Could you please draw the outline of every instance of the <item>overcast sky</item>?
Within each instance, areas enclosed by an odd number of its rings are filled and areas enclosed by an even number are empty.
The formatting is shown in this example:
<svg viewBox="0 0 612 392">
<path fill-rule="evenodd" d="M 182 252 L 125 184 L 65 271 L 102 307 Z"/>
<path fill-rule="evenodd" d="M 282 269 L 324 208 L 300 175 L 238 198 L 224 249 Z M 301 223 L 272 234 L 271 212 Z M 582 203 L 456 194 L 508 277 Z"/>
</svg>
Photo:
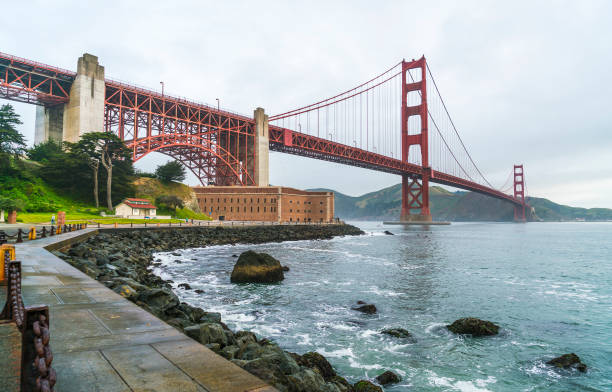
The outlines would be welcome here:
<svg viewBox="0 0 612 392">
<path fill-rule="evenodd" d="M 219 97 L 222 107 L 249 115 L 259 105 L 272 115 L 301 106 L 357 85 L 400 61 L 425 54 L 454 120 L 474 160 L 495 185 L 503 183 L 515 162 L 525 164 L 528 194 L 575 206 L 612 208 L 612 115 L 610 96 L 612 89 L 612 1 L 450 1 L 446 2 L 370 1 L 322 2 L 213 1 L 146 1 L 25 1 L 2 4 L 3 21 L 0 27 L 0 51 L 75 71 L 78 57 L 87 52 L 98 56 L 107 76 L 158 90 L 164 80 L 166 92 L 214 104 Z M 303 188 L 329 187 L 354 196 L 400 182 L 397 176 L 276 153 L 271 153 L 271 183 Z M 31 145 L 34 138 L 34 106 L 15 104 L 24 121 L 22 129 Z M 151 171 L 167 157 L 152 153 L 135 164 L 140 168 Z"/>
</svg>

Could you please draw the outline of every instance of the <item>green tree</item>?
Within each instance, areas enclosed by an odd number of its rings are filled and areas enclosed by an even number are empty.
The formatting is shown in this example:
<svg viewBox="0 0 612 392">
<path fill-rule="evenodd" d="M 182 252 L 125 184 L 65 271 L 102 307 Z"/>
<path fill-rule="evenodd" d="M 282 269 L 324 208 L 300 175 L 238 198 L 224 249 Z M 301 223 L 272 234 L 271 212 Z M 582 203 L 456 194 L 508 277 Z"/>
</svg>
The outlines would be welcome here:
<svg viewBox="0 0 612 392">
<path fill-rule="evenodd" d="M 176 161 L 170 161 L 165 164 L 158 166 L 155 172 L 156 176 L 162 181 L 167 182 L 174 181 L 179 182 L 183 181 L 186 177 L 186 173 L 185 168 L 180 162 Z"/>
<path fill-rule="evenodd" d="M 130 150 L 125 147 L 124 143 L 114 135 L 106 133 L 85 133 L 77 143 L 62 143 L 63 148 L 61 152 L 51 157 L 39 170 L 40 177 L 47 183 L 64 194 L 68 194 L 73 198 L 91 202 L 91 195 L 92 183 L 95 192 L 95 179 L 97 173 L 100 188 L 94 193 L 94 202 L 97 198 L 111 196 L 111 203 L 106 203 L 112 210 L 112 204 L 116 204 L 124 198 L 133 196 L 134 192 L 133 182 L 134 176 L 134 170 Z M 110 158 L 112 166 L 109 171 L 103 170 L 99 172 L 95 170 L 96 158 L 101 162 L 101 156 L 103 152 Z M 112 177 L 108 180 L 108 171 Z"/>
<path fill-rule="evenodd" d="M 178 197 L 174 195 L 163 195 L 156 198 L 155 202 L 158 207 L 165 207 L 174 210 L 175 212 L 177 208 L 183 208 L 184 205 L 183 200 Z"/>
<path fill-rule="evenodd" d="M 61 143 L 50 139 L 46 142 L 40 143 L 31 148 L 27 152 L 28 158 L 33 161 L 44 163 L 48 162 L 51 159 L 63 153 L 62 147 Z"/>
<path fill-rule="evenodd" d="M 98 175 L 99 171 L 101 147 L 99 141 L 100 139 L 98 133 L 87 133 L 81 136 L 79 142 L 69 144 L 69 148 L 75 159 L 78 159 L 87 164 L 88 167 L 92 170 L 93 190 L 94 200 L 96 208 L 99 208 L 99 186 Z"/>
<path fill-rule="evenodd" d="M 96 133 L 99 141 L 98 144 L 100 147 L 100 162 L 106 170 L 106 193 L 107 207 L 109 210 L 113 210 L 112 201 L 112 192 L 113 168 L 116 162 L 129 162 L 129 166 L 131 170 L 130 174 L 133 175 L 134 172 L 131 157 L 131 152 L 117 136 L 111 133 L 101 132 Z"/>
<path fill-rule="evenodd" d="M 16 126 L 22 124 L 18 114 L 16 113 L 11 105 L 6 104 L 1 106 L 0 107 L 0 169 L 3 169 L 3 172 L 9 172 L 11 168 L 11 159 L 18 159 L 19 155 L 24 154 L 26 146 L 24 136 L 17 130 Z"/>
</svg>

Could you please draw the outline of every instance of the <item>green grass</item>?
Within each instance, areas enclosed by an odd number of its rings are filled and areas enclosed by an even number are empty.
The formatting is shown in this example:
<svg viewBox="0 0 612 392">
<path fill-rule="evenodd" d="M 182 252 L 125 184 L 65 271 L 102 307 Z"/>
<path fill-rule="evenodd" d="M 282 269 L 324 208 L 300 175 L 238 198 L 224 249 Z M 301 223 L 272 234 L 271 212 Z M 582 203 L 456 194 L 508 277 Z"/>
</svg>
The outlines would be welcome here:
<svg viewBox="0 0 612 392">
<path fill-rule="evenodd" d="M 138 224 L 144 224 L 145 222 L 149 225 L 154 225 L 158 223 L 162 224 L 175 223 L 185 223 L 185 221 L 180 219 L 136 219 L 114 218 L 102 218 L 90 220 L 90 223 L 111 224 L 131 224 L 129 223 Z"/>
<path fill-rule="evenodd" d="M 181 209 L 179 207 L 174 214 L 176 218 L 200 220 L 211 220 L 211 219 L 208 215 L 200 213 L 194 212 L 194 211 L 186 207 Z"/>
<path fill-rule="evenodd" d="M 17 222 L 28 223 L 47 223 L 51 221 L 51 216 L 55 214 L 55 220 L 57 223 L 57 211 L 55 212 L 18 212 L 17 217 Z M 99 219 L 101 215 L 85 212 L 81 212 L 77 211 L 66 211 L 66 223 L 82 223 L 87 220 L 94 219 Z M 80 222 L 76 222 L 77 219 Z"/>
</svg>

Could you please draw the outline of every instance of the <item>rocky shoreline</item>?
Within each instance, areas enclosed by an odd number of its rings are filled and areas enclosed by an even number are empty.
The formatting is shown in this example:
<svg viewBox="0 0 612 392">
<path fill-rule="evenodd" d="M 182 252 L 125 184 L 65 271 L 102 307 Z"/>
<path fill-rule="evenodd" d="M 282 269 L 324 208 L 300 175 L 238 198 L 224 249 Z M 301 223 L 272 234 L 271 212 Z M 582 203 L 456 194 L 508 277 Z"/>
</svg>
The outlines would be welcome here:
<svg viewBox="0 0 612 392">
<path fill-rule="evenodd" d="M 229 228 L 220 227 L 206 228 L 106 230 L 61 252 L 53 251 L 56 255 L 105 285 L 229 360 L 275 387 L 281 392 L 314 391 L 339 392 L 383 391 L 379 387 L 365 380 L 352 384 L 337 374 L 327 360 L 315 351 L 301 355 L 285 351 L 269 340 L 259 337 L 248 331 L 231 331 L 221 320 L 221 314 L 209 312 L 180 301 L 173 291 L 170 283 L 153 274 L 152 270 L 156 263 L 152 253 L 180 249 L 239 243 L 250 244 L 296 240 L 330 239 L 336 236 L 365 234 L 359 228 L 348 225 L 324 225 L 320 226 L 272 226 Z"/>
</svg>

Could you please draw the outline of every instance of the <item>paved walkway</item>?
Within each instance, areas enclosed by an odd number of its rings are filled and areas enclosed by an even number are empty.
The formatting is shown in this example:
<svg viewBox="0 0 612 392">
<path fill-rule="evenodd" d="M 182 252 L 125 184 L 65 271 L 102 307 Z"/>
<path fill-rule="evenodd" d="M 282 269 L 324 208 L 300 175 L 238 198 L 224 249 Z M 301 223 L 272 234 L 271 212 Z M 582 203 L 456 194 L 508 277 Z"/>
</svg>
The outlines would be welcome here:
<svg viewBox="0 0 612 392">
<path fill-rule="evenodd" d="M 97 230 L 92 228 L 16 245 L 16 258 L 22 262 L 23 275 L 22 288 L 25 305 L 45 304 L 50 306 L 50 342 L 54 357 L 52 366 L 56 369 L 58 377 L 56 392 L 84 391 L 147 391 L 272 392 L 277 390 L 223 358 L 81 272 L 43 248 L 48 246 L 52 248 L 81 236 L 94 234 Z M 5 287 L 0 288 L 0 308 L 5 302 Z"/>
</svg>

